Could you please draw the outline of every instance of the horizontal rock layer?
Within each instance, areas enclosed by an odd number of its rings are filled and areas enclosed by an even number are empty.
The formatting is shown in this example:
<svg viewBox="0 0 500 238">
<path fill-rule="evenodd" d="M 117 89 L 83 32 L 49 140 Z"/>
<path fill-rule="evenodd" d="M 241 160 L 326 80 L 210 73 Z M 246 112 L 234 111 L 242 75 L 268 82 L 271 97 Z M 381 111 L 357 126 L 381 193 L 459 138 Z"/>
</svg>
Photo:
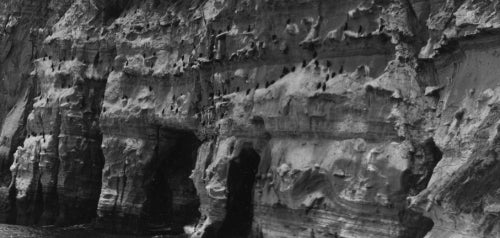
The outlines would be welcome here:
<svg viewBox="0 0 500 238">
<path fill-rule="evenodd" d="M 0 86 L 2 128 L 0 142 L 0 171 L 1 221 L 26 225 L 71 225 L 91 222 L 98 228 L 114 232 L 179 235 L 185 233 L 194 237 L 497 237 L 499 204 L 497 176 L 497 72 L 499 27 L 496 1 L 409 0 L 405 1 L 346 0 L 334 1 L 312 0 L 207 0 L 171 1 L 23 0 L 1 2 L 0 72 L 3 77 Z"/>
</svg>

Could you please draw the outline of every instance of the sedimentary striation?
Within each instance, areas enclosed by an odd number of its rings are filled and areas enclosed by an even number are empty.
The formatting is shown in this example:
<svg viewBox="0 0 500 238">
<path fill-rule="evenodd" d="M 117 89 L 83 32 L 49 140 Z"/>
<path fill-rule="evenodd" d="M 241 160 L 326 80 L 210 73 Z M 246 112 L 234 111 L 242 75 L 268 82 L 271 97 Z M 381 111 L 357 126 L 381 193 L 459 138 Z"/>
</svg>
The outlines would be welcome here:
<svg viewBox="0 0 500 238">
<path fill-rule="evenodd" d="M 500 60 L 500 2 L 465 0 L 187 0 L 20 0 L 0 3 L 0 101 L 1 134 L 0 139 L 0 222 L 25 225 L 71 225 L 91 222 L 98 228 L 113 232 L 145 234 L 187 234 L 191 237 L 428 237 L 496 237 L 500 236 L 499 153 L 500 91 L 496 77 L 500 72 L 496 65 Z"/>
</svg>

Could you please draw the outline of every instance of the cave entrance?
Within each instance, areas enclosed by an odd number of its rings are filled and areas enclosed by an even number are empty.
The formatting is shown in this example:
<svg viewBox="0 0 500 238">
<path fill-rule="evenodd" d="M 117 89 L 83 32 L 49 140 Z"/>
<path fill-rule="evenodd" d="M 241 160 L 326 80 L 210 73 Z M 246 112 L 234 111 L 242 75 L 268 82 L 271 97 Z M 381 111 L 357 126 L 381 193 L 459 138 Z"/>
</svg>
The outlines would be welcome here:
<svg viewBox="0 0 500 238">
<path fill-rule="evenodd" d="M 253 197 L 255 177 L 258 170 L 258 166 L 260 161 L 260 155 L 249 145 L 244 146 L 239 155 L 230 162 L 227 181 L 228 196 L 226 206 L 226 216 L 219 233 L 219 237 L 226 238 L 248 237 L 251 231 L 253 216 Z"/>
<path fill-rule="evenodd" d="M 155 152 L 156 156 L 152 162 L 150 171 L 154 171 L 149 175 L 146 175 L 148 181 L 146 183 L 146 200 L 143 211 L 143 228 L 145 233 L 153 235 L 163 234 L 172 235 L 180 235 L 184 233 L 184 226 L 195 224 L 199 219 L 200 215 L 199 210 L 199 200 L 194 185 L 189 177 L 195 166 L 197 155 L 197 150 L 201 143 L 193 133 L 189 132 L 180 132 L 164 131 L 159 133 L 159 142 Z"/>
<path fill-rule="evenodd" d="M 415 150 L 411 155 L 411 167 L 403 172 L 401 180 L 402 193 L 403 193 L 405 197 L 410 196 L 414 196 L 418 194 L 426 188 L 432 176 L 434 169 L 442 158 L 443 153 L 435 143 L 433 139 L 429 138 L 422 143 L 416 146 Z M 413 237 L 418 238 L 425 237 L 428 232 L 433 228 L 434 224 L 431 218 L 426 217 L 421 213 L 408 209 L 404 209 L 398 212 L 399 219 L 404 228 L 402 232 L 402 237 Z"/>
</svg>

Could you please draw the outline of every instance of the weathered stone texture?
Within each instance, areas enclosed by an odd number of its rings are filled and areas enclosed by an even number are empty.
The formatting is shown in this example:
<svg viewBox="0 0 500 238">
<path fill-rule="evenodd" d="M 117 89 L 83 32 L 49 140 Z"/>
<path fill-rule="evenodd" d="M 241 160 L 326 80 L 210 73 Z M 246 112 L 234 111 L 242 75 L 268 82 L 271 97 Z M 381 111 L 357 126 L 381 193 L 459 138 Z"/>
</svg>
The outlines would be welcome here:
<svg viewBox="0 0 500 238">
<path fill-rule="evenodd" d="M 500 17 L 498 1 L 448 0 L 203 0 L 111 0 L 23 0 L 0 2 L 0 118 L 3 124 L 0 136 L 0 221 L 25 225 L 69 225 L 92 222 L 99 228 L 121 233 L 176 234 L 186 233 L 192 237 L 457 237 L 498 237 L 500 204 L 498 173 L 498 94 Z"/>
</svg>

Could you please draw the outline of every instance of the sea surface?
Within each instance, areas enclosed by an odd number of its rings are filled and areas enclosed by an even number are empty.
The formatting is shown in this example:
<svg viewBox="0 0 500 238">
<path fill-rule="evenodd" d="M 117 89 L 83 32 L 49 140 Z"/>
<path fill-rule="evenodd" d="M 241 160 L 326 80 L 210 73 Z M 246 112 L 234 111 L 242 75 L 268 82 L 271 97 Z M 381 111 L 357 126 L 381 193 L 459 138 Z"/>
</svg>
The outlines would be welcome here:
<svg viewBox="0 0 500 238">
<path fill-rule="evenodd" d="M 33 227 L 13 225 L 4 224 L 0 224 L 0 238 L 182 238 L 188 236 L 170 236 L 166 235 L 148 236 L 119 235 L 115 234 L 110 234 L 98 231 L 88 227 L 89 226 L 76 226 L 65 228 L 43 227 Z"/>
</svg>

